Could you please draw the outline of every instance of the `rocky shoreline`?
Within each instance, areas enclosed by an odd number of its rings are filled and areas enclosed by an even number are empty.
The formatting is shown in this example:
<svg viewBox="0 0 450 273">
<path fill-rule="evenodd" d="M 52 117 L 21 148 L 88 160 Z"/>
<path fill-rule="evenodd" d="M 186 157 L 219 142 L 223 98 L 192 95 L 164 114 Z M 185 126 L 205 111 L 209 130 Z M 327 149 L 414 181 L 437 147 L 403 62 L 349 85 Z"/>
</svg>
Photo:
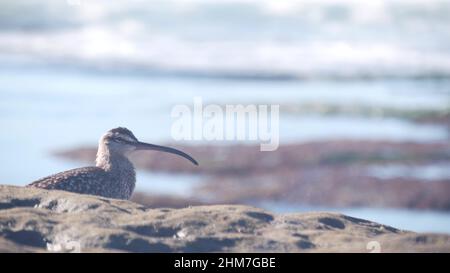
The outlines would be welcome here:
<svg viewBox="0 0 450 273">
<path fill-rule="evenodd" d="M 194 155 L 200 161 L 200 167 L 193 167 L 183 161 L 164 154 L 153 156 L 146 154 L 137 154 L 131 158 L 138 168 L 155 172 L 182 173 L 202 175 L 203 179 L 195 189 L 197 196 L 192 196 L 184 200 L 178 200 L 179 205 L 206 203 L 249 203 L 285 201 L 293 204 L 342 207 L 382 207 L 420 209 L 450 211 L 450 176 L 439 177 L 428 180 L 411 175 L 415 169 L 417 173 L 425 173 L 420 169 L 435 165 L 450 166 L 450 144 L 446 142 L 434 143 L 392 142 L 382 141 L 330 141 L 283 145 L 275 152 L 261 154 L 257 146 L 187 146 L 173 145 Z M 58 152 L 56 155 L 64 158 L 92 163 L 96 153 L 96 148 L 87 147 Z M 377 176 L 371 169 L 377 168 L 382 169 L 390 166 L 401 166 L 406 172 L 388 177 Z M 136 202 L 146 203 L 144 194 Z M 160 199 L 164 205 L 167 201 Z"/>
<path fill-rule="evenodd" d="M 437 234 L 419 234 L 336 213 L 320 212 L 285 214 L 274 214 L 254 207 L 235 205 L 196 206 L 178 209 L 153 209 L 131 202 L 63 192 L 11 186 L 0 186 L 0 252 L 140 252 L 373 252 L 450 252 L 450 236 Z"/>
</svg>

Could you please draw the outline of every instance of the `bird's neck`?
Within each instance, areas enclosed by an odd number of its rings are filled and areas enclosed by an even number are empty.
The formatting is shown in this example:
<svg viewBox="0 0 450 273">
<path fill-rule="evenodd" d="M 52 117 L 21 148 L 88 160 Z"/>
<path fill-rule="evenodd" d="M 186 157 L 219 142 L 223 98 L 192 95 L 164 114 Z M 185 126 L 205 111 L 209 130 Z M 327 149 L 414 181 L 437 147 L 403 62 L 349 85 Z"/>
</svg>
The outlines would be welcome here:
<svg viewBox="0 0 450 273">
<path fill-rule="evenodd" d="M 135 170 L 133 165 L 126 156 L 120 153 L 110 151 L 107 146 L 100 145 L 97 153 L 96 162 L 96 166 L 105 170 L 109 174 L 111 179 L 109 182 L 113 188 L 117 192 L 116 196 L 121 199 L 129 199 L 134 191 L 136 180 L 136 175 Z"/>
<path fill-rule="evenodd" d="M 125 170 L 135 170 L 132 164 L 126 156 L 122 154 L 113 152 L 108 149 L 108 148 L 104 146 L 100 146 L 97 153 L 96 162 L 96 166 L 105 170 L 109 172 L 121 172 Z"/>
</svg>

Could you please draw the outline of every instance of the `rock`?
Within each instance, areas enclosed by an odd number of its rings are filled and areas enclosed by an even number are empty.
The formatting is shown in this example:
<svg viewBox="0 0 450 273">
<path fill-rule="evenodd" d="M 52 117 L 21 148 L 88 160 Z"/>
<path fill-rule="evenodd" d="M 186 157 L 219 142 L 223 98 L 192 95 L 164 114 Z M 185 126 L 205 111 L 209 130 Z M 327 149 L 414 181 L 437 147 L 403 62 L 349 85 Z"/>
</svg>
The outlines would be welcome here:
<svg viewBox="0 0 450 273">
<path fill-rule="evenodd" d="M 450 252 L 450 236 L 434 234 L 419 234 L 335 213 L 319 212 L 287 214 L 275 214 L 253 207 L 238 205 L 197 206 L 178 209 L 151 209 L 129 201 L 115 200 L 86 195 L 81 195 L 60 191 L 55 191 L 9 186 L 0 186 L 0 252 L 44 252 L 48 251 L 117 252 L 330 252 L 367 252 L 371 251 L 394 252 Z"/>
<path fill-rule="evenodd" d="M 143 205 L 148 208 L 159 208 L 163 207 L 166 208 L 182 208 L 190 206 L 209 205 L 213 205 L 210 203 L 205 201 L 201 201 L 196 198 L 190 197 L 176 196 L 165 194 L 152 194 L 145 192 L 139 192 L 135 191 L 131 197 L 131 201 Z"/>
</svg>

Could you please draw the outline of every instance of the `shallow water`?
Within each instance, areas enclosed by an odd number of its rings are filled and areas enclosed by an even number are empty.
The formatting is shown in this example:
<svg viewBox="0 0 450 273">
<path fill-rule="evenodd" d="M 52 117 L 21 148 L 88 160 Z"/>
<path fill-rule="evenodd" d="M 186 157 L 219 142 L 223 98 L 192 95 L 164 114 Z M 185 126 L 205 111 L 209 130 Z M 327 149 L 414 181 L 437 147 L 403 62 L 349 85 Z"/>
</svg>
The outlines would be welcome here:
<svg viewBox="0 0 450 273">
<path fill-rule="evenodd" d="M 205 102 L 224 103 L 244 103 L 261 100 L 267 103 L 277 103 L 281 101 L 314 101 L 321 97 L 326 101 L 340 97 L 335 90 L 325 91 L 330 82 L 321 83 L 299 82 L 274 85 L 270 84 L 263 84 L 259 81 L 245 83 L 209 80 L 182 79 L 167 77 L 146 77 L 127 75 L 109 75 L 51 68 L 41 69 L 11 69 L 0 67 L 0 125 L 6 130 L 0 136 L 1 161 L 3 165 L 0 175 L 0 180 L 12 184 L 23 185 L 28 182 L 46 175 L 77 166 L 75 163 L 63 161 L 50 156 L 51 151 L 85 145 L 94 146 L 98 139 L 106 130 L 119 126 L 128 126 L 142 141 L 161 142 L 171 141 L 170 129 L 173 121 L 170 116 L 171 108 L 177 104 L 193 105 L 192 96 L 201 96 Z M 280 124 L 280 143 L 344 139 L 359 139 L 428 142 L 448 140 L 448 130 L 437 125 L 415 124 L 407 121 L 393 118 L 371 118 L 309 115 L 298 117 L 282 114 Z M 355 91 L 344 92 L 346 85 L 351 91 L 354 87 L 352 82 L 333 83 L 334 88 L 342 90 L 343 97 L 347 96 L 380 104 L 394 102 L 410 107 L 413 101 L 420 107 L 440 107 L 447 97 L 447 93 L 438 92 L 434 85 L 428 85 L 429 91 L 394 92 L 394 87 L 400 85 L 400 82 L 384 81 L 385 89 L 392 92 L 369 93 L 363 92 L 364 87 L 374 88 L 371 82 L 362 85 L 358 96 Z M 281 89 L 286 87 L 286 91 L 281 90 L 275 94 L 275 88 Z"/>
<path fill-rule="evenodd" d="M 200 176 L 183 174 L 152 173 L 144 171 L 137 172 L 137 179 L 138 183 L 137 187 L 140 191 L 147 192 L 157 195 L 157 194 L 174 196 L 179 197 L 184 197 L 188 198 L 194 196 L 195 196 L 194 188 L 200 183 L 202 179 Z"/>
<path fill-rule="evenodd" d="M 291 204 L 275 203 L 268 202 L 264 203 L 260 203 L 255 205 L 277 213 L 285 213 L 321 211 L 341 213 L 350 216 L 368 220 L 391 226 L 397 228 L 417 232 L 433 232 L 450 234 L 450 213 L 445 212 L 427 211 L 416 210 L 398 209 L 374 208 L 339 208 L 325 207 L 303 206 L 296 206 Z"/>
<path fill-rule="evenodd" d="M 450 163 L 434 163 L 436 164 L 431 164 L 419 166 L 409 165 L 393 164 L 382 166 L 372 166 L 368 168 L 368 174 L 374 177 L 382 179 L 390 179 L 402 177 L 407 178 L 414 178 L 423 181 L 445 180 L 450 182 Z"/>
</svg>

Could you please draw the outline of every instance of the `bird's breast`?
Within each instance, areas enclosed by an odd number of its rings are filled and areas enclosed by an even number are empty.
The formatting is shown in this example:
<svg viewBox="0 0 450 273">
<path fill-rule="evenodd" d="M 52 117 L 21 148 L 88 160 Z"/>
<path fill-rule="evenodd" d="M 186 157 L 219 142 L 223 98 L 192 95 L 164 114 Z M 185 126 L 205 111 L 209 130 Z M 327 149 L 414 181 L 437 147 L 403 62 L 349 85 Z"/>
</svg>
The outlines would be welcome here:
<svg viewBox="0 0 450 273">
<path fill-rule="evenodd" d="M 111 167 L 108 171 L 111 182 L 110 180 L 109 186 L 114 197 L 120 199 L 124 199 L 129 200 L 135 188 L 136 180 L 136 175 L 134 167 L 131 162 L 122 160 L 119 164 L 112 164 L 112 169 Z"/>
</svg>

